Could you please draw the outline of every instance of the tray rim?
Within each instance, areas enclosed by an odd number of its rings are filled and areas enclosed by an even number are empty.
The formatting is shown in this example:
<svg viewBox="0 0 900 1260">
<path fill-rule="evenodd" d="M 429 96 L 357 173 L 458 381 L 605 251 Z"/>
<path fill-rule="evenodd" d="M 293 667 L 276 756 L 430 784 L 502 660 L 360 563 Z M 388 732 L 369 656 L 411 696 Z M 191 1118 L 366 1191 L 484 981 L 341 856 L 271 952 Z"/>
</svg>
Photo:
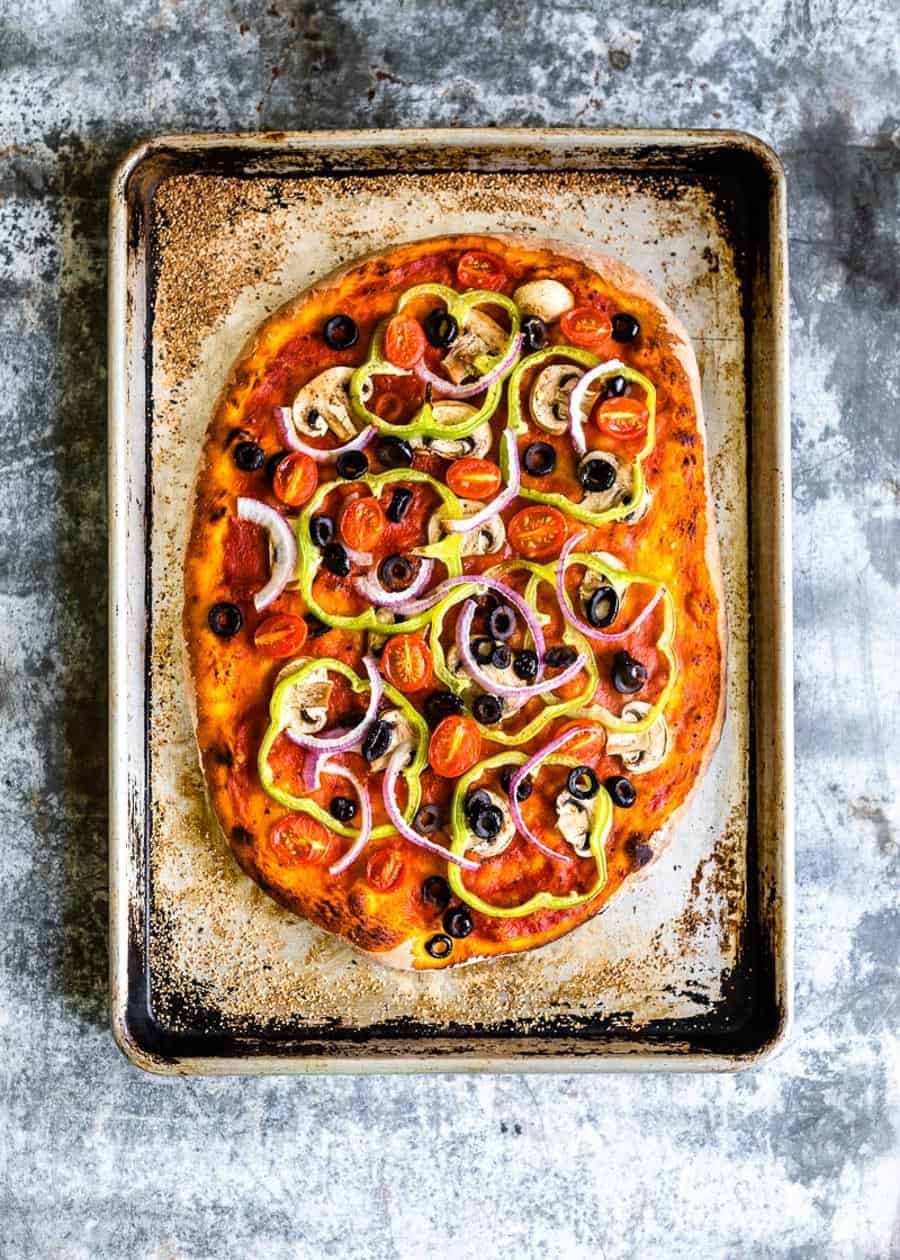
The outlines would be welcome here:
<svg viewBox="0 0 900 1260">
<path fill-rule="evenodd" d="M 132 1065 L 162 1075 L 369 1074 L 489 1072 L 494 1073 L 693 1071 L 731 1072 L 757 1066 L 781 1051 L 792 1033 L 794 1018 L 794 803 L 793 765 L 791 491 L 787 324 L 788 306 L 787 216 L 785 171 L 774 149 L 752 133 L 733 129 L 481 128 L 167 133 L 135 143 L 114 170 L 109 193 L 108 384 L 109 588 L 109 943 L 110 1022 L 114 1041 Z M 418 146 L 427 150 L 533 150 L 542 144 L 613 153 L 618 150 L 735 148 L 756 161 L 769 183 L 769 281 L 771 302 L 773 403 L 772 436 L 779 500 L 771 517 L 773 540 L 770 558 L 778 599 L 772 613 L 772 637 L 779 689 L 772 722 L 778 798 L 773 807 L 779 836 L 771 874 L 780 892 L 773 931 L 777 947 L 773 954 L 778 1015 L 773 1031 L 754 1049 L 729 1053 L 677 1050 L 677 1039 L 663 1051 L 645 1045 L 600 1048 L 584 1055 L 507 1053 L 442 1055 L 439 1050 L 397 1055 L 378 1051 L 349 1056 L 273 1054 L 171 1058 L 143 1045 L 130 1017 L 129 784 L 127 769 L 120 757 L 125 721 L 116 697 L 127 693 L 127 628 L 122 610 L 128 593 L 124 515 L 128 488 L 125 441 L 129 373 L 125 353 L 129 300 L 128 187 L 137 170 L 154 157 L 231 149 L 255 153 L 326 153 L 335 147 L 356 151 Z"/>
</svg>

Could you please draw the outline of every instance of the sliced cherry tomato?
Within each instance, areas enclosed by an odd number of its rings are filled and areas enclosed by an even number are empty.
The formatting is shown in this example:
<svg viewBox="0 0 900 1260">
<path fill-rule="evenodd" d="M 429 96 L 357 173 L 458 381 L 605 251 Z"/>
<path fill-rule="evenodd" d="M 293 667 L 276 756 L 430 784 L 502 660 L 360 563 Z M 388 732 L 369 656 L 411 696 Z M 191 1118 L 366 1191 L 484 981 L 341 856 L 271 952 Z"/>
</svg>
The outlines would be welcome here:
<svg viewBox="0 0 900 1260">
<path fill-rule="evenodd" d="M 649 416 L 647 407 L 639 398 L 627 397 L 610 398 L 598 403 L 591 416 L 602 432 L 613 437 L 626 438 L 641 438 L 646 435 Z"/>
<path fill-rule="evenodd" d="M 283 865 L 322 865 L 329 860 L 336 843 L 336 837 L 316 820 L 303 813 L 293 813 L 285 816 L 273 827 L 269 839 L 270 847 L 277 858 Z"/>
<path fill-rule="evenodd" d="M 443 719 L 432 733 L 429 746 L 429 760 L 432 768 L 437 774 L 450 778 L 458 777 L 473 767 L 481 756 L 481 736 L 477 725 L 473 719 L 465 716 L 452 715 Z"/>
<path fill-rule="evenodd" d="M 394 366 L 404 369 L 410 369 L 421 360 L 425 352 L 426 340 L 424 330 L 418 320 L 406 315 L 397 315 L 392 318 L 386 328 L 383 345 L 385 356 Z"/>
<path fill-rule="evenodd" d="M 495 291 L 502 289 L 508 278 L 508 274 L 501 261 L 491 254 L 483 251 L 469 251 L 462 256 L 457 266 L 457 280 L 462 287 Z"/>
<path fill-rule="evenodd" d="M 353 500 L 347 504 L 342 511 L 339 519 L 339 528 L 341 536 L 346 544 L 354 550 L 368 552 L 379 542 L 386 527 L 386 516 L 380 504 L 372 495 Z"/>
<path fill-rule="evenodd" d="M 399 881 L 403 874 L 404 868 L 404 860 L 397 850 L 390 848 L 385 848 L 377 851 L 369 857 L 366 867 L 366 878 L 369 884 L 379 891 L 385 892 L 391 890 Z"/>
<path fill-rule="evenodd" d="M 560 319 L 560 327 L 564 337 L 570 343 L 583 348 L 597 349 L 605 345 L 611 336 L 612 328 L 611 320 L 603 311 L 591 306 L 579 306 L 566 311 Z"/>
<path fill-rule="evenodd" d="M 531 559 L 542 560 L 558 554 L 565 540 L 567 529 L 565 517 L 559 510 L 551 506 L 535 505 L 521 510 L 508 522 L 508 537 L 513 547 L 522 555 Z"/>
<path fill-rule="evenodd" d="M 405 694 L 419 691 L 430 684 L 433 678 L 433 662 L 431 652 L 421 635 L 412 634 L 394 636 L 388 640 L 382 655 L 382 668 L 389 682 Z"/>
<path fill-rule="evenodd" d="M 389 423 L 394 424 L 400 421 L 406 410 L 406 402 L 396 394 L 388 392 L 379 395 L 370 406 L 371 410 L 380 418 Z"/>
<path fill-rule="evenodd" d="M 446 473 L 446 484 L 457 495 L 468 499 L 483 500 L 491 498 L 497 493 L 501 483 L 502 477 L 499 467 L 491 461 L 474 457 L 466 457 L 453 462 Z"/>
<path fill-rule="evenodd" d="M 308 501 L 318 486 L 318 470 L 315 461 L 308 455 L 302 452 L 294 452 L 281 459 L 276 467 L 273 479 L 273 492 L 279 500 L 290 507 L 299 507 Z"/>
<path fill-rule="evenodd" d="M 301 617 L 286 613 L 276 613 L 261 620 L 254 633 L 254 644 L 265 655 L 276 658 L 289 656 L 301 651 L 306 642 L 308 629 L 306 621 Z"/>
</svg>

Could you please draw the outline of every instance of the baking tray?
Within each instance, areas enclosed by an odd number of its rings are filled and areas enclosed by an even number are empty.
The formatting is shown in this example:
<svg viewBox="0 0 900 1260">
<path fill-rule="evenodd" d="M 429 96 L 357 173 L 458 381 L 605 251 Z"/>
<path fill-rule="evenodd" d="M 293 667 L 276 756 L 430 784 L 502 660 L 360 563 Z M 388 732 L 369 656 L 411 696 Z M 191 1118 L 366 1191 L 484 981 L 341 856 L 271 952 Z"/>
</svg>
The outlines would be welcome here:
<svg viewBox="0 0 900 1260">
<path fill-rule="evenodd" d="M 757 1063 L 785 1040 L 792 1010 L 792 779 L 790 499 L 786 331 L 787 292 L 784 178 L 775 154 L 752 136 L 732 132 L 526 131 L 492 129 L 165 137 L 142 144 L 126 157 L 113 179 L 110 216 L 111 1008 L 114 1037 L 136 1065 L 159 1072 L 727 1070 Z M 211 405 L 245 337 L 277 306 L 333 266 L 385 243 L 451 231 L 528 231 L 609 250 L 648 275 L 689 327 L 700 361 L 730 627 L 728 714 L 719 750 L 671 845 L 645 878 L 629 881 L 604 914 L 542 951 L 447 973 L 414 976 L 384 968 L 280 909 L 242 876 L 209 821 L 182 691 L 179 641 L 181 552 L 192 472 Z"/>
</svg>

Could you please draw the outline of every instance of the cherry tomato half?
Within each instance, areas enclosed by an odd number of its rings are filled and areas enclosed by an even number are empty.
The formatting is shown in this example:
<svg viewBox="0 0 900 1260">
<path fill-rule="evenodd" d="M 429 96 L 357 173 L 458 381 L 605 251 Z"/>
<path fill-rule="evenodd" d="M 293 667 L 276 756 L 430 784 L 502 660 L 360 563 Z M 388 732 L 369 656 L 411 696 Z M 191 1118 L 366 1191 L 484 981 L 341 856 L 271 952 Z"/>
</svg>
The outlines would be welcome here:
<svg viewBox="0 0 900 1260">
<path fill-rule="evenodd" d="M 478 500 L 491 499 L 498 491 L 502 478 L 500 468 L 490 460 L 473 457 L 466 457 L 453 462 L 446 473 L 446 483 L 453 492 L 461 497 Z"/>
<path fill-rule="evenodd" d="M 426 337 L 421 324 L 414 318 L 402 314 L 393 317 L 388 324 L 384 336 L 383 348 L 386 357 L 394 366 L 404 369 L 410 369 L 423 358 L 426 346 Z"/>
<path fill-rule="evenodd" d="M 261 620 L 254 633 L 254 645 L 266 656 L 277 658 L 290 656 L 302 650 L 306 642 L 308 631 L 307 622 L 301 617 L 286 613 L 276 613 Z"/>
<path fill-rule="evenodd" d="M 418 692 L 431 683 L 433 676 L 433 662 L 431 652 L 421 635 L 410 634 L 408 635 L 397 635 L 389 639 L 382 654 L 382 668 L 389 682 L 399 690 L 405 693 Z"/>
<path fill-rule="evenodd" d="M 627 397 L 609 398 L 599 403 L 594 409 L 592 418 L 602 432 L 612 437 L 625 438 L 643 438 L 647 431 L 649 416 L 647 407 L 639 398 Z"/>
<path fill-rule="evenodd" d="M 469 251 L 462 256 L 457 266 L 457 280 L 462 287 L 495 291 L 502 289 L 508 278 L 507 272 L 501 261 L 491 254 L 483 251 Z"/>
<path fill-rule="evenodd" d="M 269 839 L 270 846 L 278 861 L 284 865 L 321 865 L 330 860 L 336 837 L 316 820 L 302 813 L 291 813 L 282 818 L 272 829 Z"/>
<path fill-rule="evenodd" d="M 568 342 L 582 348 L 597 349 L 605 345 L 611 336 L 612 328 L 611 319 L 602 311 L 592 306 L 578 306 L 563 313 L 560 322 L 561 331 Z"/>
<path fill-rule="evenodd" d="M 566 520 L 562 513 L 552 506 L 534 505 L 521 510 L 508 522 L 508 537 L 513 547 L 522 555 L 531 559 L 542 560 L 558 554 L 565 540 L 567 532 Z"/>
<path fill-rule="evenodd" d="M 399 881 L 403 874 L 404 868 L 404 862 L 402 856 L 393 848 L 383 848 L 372 854 L 367 861 L 366 870 L 366 880 L 376 890 L 385 892 L 391 890 Z"/>
<path fill-rule="evenodd" d="M 406 402 L 396 394 L 390 392 L 379 395 L 369 407 L 376 415 L 387 423 L 396 424 L 401 420 L 406 409 Z"/>
<path fill-rule="evenodd" d="M 481 756 L 481 736 L 477 725 L 472 718 L 452 714 L 441 721 L 431 735 L 429 747 L 429 760 L 432 768 L 437 774 L 450 778 L 458 777 L 473 767 Z"/>
<path fill-rule="evenodd" d="M 281 459 L 277 465 L 273 478 L 273 492 L 280 501 L 289 507 L 300 507 L 310 499 L 318 484 L 318 470 L 315 461 L 308 455 L 302 452 L 294 452 Z"/>
<path fill-rule="evenodd" d="M 354 550 L 369 552 L 379 542 L 386 527 L 386 518 L 379 502 L 371 494 L 349 502 L 342 510 L 339 520 L 339 531 L 345 543 Z"/>
</svg>

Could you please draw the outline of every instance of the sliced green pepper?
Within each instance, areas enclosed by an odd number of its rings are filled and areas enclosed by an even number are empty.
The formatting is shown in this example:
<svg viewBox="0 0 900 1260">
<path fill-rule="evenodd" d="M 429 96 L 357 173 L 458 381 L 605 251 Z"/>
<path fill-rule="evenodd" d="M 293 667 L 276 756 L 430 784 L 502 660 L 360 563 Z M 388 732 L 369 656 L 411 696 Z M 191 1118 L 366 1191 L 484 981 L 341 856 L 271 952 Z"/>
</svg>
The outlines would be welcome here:
<svg viewBox="0 0 900 1260">
<path fill-rule="evenodd" d="M 309 611 L 325 624 L 335 628 L 354 631 L 375 630 L 380 634 L 389 635 L 418 630 L 430 620 L 432 610 L 426 610 L 400 622 L 385 624 L 378 622 L 375 608 L 371 606 L 357 616 L 347 616 L 330 613 L 320 607 L 313 594 L 312 586 L 320 565 L 321 553 L 310 537 L 310 522 L 325 498 L 339 483 L 329 482 L 321 485 L 297 519 L 296 532 L 298 543 L 300 592 Z M 382 486 L 398 481 L 422 482 L 431 485 L 442 501 L 442 510 L 448 519 L 462 519 L 462 507 L 456 495 L 429 474 L 418 470 L 405 468 L 389 470 L 379 474 L 366 474 L 356 482 L 367 485 L 377 497 Z M 414 554 L 438 557 L 446 566 L 449 578 L 462 576 L 461 535 L 450 534 L 438 544 L 414 550 Z"/>
<path fill-rule="evenodd" d="M 505 918 L 523 917 L 541 909 L 568 909 L 589 901 L 601 892 L 607 881 L 607 866 L 605 846 L 612 824 L 613 812 L 611 798 L 602 786 L 598 792 L 596 809 L 589 836 L 589 845 L 597 868 L 597 880 L 585 894 L 571 893 L 560 896 L 541 891 L 520 905 L 500 907 L 485 901 L 465 887 L 462 869 L 453 863 L 448 864 L 448 880 L 455 894 L 474 909 L 490 917 Z M 455 790 L 451 810 L 452 853 L 462 856 L 471 845 L 471 836 L 465 821 L 464 804 L 470 785 L 487 771 L 505 765 L 522 765 L 529 759 L 524 753 L 504 752 L 481 762 L 460 779 Z M 549 757 L 546 764 L 573 765 L 573 759 L 564 757 Z"/>
<path fill-rule="evenodd" d="M 269 707 L 270 721 L 258 753 L 258 770 L 262 787 L 270 797 L 288 809 L 308 814 L 335 833 L 353 839 L 358 833 L 352 828 L 335 820 L 330 814 L 307 796 L 296 796 L 275 784 L 269 757 L 273 744 L 286 725 L 282 713 L 286 697 L 292 688 L 314 670 L 325 668 L 344 677 L 356 694 L 367 690 L 370 685 L 368 679 L 360 678 L 346 663 L 330 658 L 309 660 L 280 679 L 273 690 Z M 406 783 L 408 799 L 404 816 L 408 822 L 414 817 L 421 800 L 420 776 L 427 762 L 428 729 L 423 719 L 404 696 L 387 682 L 383 681 L 384 695 L 399 709 L 416 734 L 417 742 L 415 757 L 409 766 L 401 772 Z M 388 823 L 372 829 L 371 838 L 375 839 L 394 834 L 395 828 Z"/>
<path fill-rule="evenodd" d="M 656 391 L 651 381 L 633 368 L 621 364 L 609 369 L 608 377 L 621 376 L 638 385 L 645 391 L 648 409 L 647 437 L 643 448 L 632 463 L 633 481 L 631 497 L 620 504 L 600 512 L 591 512 L 561 493 L 545 492 L 523 487 L 519 491 L 521 498 L 557 507 L 566 515 L 592 526 L 623 519 L 636 509 L 643 498 L 646 484 L 642 462 L 655 446 L 655 417 Z M 590 351 L 565 345 L 547 347 L 521 360 L 508 379 L 508 424 L 518 435 L 527 432 L 527 424 L 522 415 L 521 382 L 524 372 L 552 358 L 563 357 L 589 369 L 598 366 L 601 360 Z"/>
<path fill-rule="evenodd" d="M 382 321 L 376 328 L 367 360 L 352 375 L 349 390 L 351 409 L 362 424 L 373 425 L 383 434 L 402 437 L 408 439 L 422 436 L 455 439 L 468 437 L 494 414 L 502 396 L 503 378 L 488 387 L 484 400 L 474 415 L 454 424 L 443 424 L 434 417 L 431 403 L 426 401 L 409 423 L 401 424 L 390 423 L 369 410 L 363 397 L 366 385 L 374 375 L 397 373 L 397 369 L 383 357 L 383 340 L 387 321 Z M 519 330 L 520 318 L 518 308 L 509 298 L 497 293 L 477 290 L 459 294 L 449 287 L 438 284 L 422 284 L 412 288 L 401 296 L 397 308 L 398 312 L 413 298 L 424 295 L 433 295 L 445 302 L 448 311 L 463 327 L 465 318 L 474 307 L 489 304 L 502 307 L 510 317 L 510 330 L 506 345 L 499 356 L 481 356 L 475 365 L 486 375 L 508 350 Z"/>
</svg>

